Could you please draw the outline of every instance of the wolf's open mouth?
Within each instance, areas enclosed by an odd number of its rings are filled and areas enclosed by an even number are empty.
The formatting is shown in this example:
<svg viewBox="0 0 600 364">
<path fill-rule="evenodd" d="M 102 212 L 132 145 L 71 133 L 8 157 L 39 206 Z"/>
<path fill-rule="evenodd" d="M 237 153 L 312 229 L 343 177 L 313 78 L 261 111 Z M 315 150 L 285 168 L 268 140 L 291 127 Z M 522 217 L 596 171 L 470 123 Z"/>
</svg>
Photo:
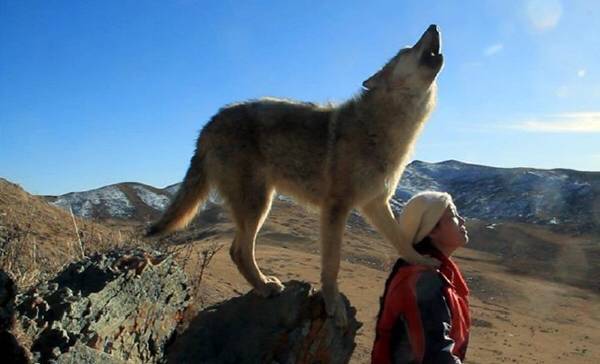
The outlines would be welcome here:
<svg viewBox="0 0 600 364">
<path fill-rule="evenodd" d="M 428 51 L 432 56 L 435 55 L 439 55 L 441 50 L 440 37 L 439 33 L 436 29 L 436 34 L 434 35 L 432 40 Z"/>
<path fill-rule="evenodd" d="M 421 54 L 420 62 L 422 65 L 427 66 L 432 68 L 436 68 L 440 66 L 443 60 L 443 55 L 438 51 L 440 50 L 427 50 L 429 51 L 424 51 L 422 55 Z"/>
<path fill-rule="evenodd" d="M 432 25 L 426 32 L 422 38 L 425 41 L 429 44 L 424 44 L 424 48 L 421 55 L 420 60 L 421 64 L 432 68 L 436 68 L 442 65 L 443 57 L 441 53 L 441 40 L 439 32 L 436 26 Z"/>
</svg>

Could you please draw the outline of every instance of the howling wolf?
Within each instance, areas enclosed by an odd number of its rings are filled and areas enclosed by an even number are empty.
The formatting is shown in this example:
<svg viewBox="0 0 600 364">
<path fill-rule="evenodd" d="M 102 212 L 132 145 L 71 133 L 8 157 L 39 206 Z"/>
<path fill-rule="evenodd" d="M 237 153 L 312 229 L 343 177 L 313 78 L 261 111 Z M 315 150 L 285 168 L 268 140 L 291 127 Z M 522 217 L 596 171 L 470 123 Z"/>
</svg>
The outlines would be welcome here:
<svg viewBox="0 0 600 364">
<path fill-rule="evenodd" d="M 276 190 L 320 209 L 321 219 L 322 292 L 327 312 L 341 326 L 346 325 L 346 314 L 337 286 L 342 236 L 346 220 L 352 208 L 358 209 L 368 220 L 398 251 L 406 260 L 416 263 L 434 265 L 434 261 L 416 253 L 399 228 L 389 204 L 418 135 L 434 106 L 436 97 L 436 77 L 443 65 L 443 57 L 440 51 L 440 34 L 437 26 L 431 25 L 414 46 L 401 49 L 384 67 L 363 83 L 364 88 L 359 95 L 338 106 L 326 106 L 275 99 L 264 99 L 230 105 L 220 110 L 201 131 L 191 163 L 180 189 L 160 220 L 149 228 L 149 236 L 185 227 L 195 215 L 211 188 L 216 188 L 230 210 L 237 231 L 229 252 L 240 272 L 258 293 L 264 296 L 279 293 L 284 287 L 276 277 L 264 275 L 256 264 L 254 249 L 256 236 L 268 213 Z"/>
</svg>

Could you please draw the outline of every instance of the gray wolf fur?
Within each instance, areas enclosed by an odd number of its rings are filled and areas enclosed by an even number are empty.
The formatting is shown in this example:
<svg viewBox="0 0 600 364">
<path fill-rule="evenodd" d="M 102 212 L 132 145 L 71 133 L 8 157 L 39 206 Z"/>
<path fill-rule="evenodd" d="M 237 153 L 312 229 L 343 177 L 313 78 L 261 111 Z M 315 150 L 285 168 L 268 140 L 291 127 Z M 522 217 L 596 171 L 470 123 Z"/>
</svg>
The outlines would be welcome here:
<svg viewBox="0 0 600 364">
<path fill-rule="evenodd" d="M 377 230 L 389 241 L 406 260 L 416 263 L 434 265 L 432 261 L 416 252 L 400 230 L 389 205 L 389 199 L 394 193 L 416 139 L 435 103 L 436 95 L 436 77 L 442 67 L 443 58 L 440 52 L 440 35 L 436 26 L 432 24 L 414 46 L 402 49 L 379 71 L 363 83 L 364 89 L 359 95 L 338 106 L 325 106 L 274 99 L 264 99 L 231 105 L 220 110 L 201 131 L 191 163 L 180 189 L 160 220 L 150 228 L 149 235 L 172 231 L 185 227 L 195 215 L 211 188 L 216 188 L 230 210 L 237 231 L 229 252 L 240 272 L 259 294 L 267 296 L 280 292 L 284 287 L 276 277 L 264 275 L 257 265 L 254 252 L 256 236 L 268 213 L 275 191 L 290 195 L 301 201 L 319 208 L 321 215 L 321 250 L 322 260 L 321 283 L 327 312 L 342 326 L 346 324 L 346 313 L 339 295 L 337 280 L 340 263 L 340 252 L 344 226 L 351 209 L 357 208 Z"/>
</svg>

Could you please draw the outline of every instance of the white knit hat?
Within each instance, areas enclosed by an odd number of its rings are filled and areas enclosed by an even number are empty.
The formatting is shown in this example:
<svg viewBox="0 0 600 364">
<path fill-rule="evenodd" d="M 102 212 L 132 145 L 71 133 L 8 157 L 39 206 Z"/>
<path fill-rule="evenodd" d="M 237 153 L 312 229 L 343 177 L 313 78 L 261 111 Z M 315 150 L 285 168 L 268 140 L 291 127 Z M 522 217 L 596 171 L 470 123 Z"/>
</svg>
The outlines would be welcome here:
<svg viewBox="0 0 600 364">
<path fill-rule="evenodd" d="M 398 222 L 403 234 L 409 241 L 413 245 L 424 239 L 434 228 L 442 216 L 447 207 L 454 205 L 452 198 L 448 193 L 431 191 L 424 191 L 413 196 L 406 204 L 402 212 L 398 217 Z"/>
</svg>

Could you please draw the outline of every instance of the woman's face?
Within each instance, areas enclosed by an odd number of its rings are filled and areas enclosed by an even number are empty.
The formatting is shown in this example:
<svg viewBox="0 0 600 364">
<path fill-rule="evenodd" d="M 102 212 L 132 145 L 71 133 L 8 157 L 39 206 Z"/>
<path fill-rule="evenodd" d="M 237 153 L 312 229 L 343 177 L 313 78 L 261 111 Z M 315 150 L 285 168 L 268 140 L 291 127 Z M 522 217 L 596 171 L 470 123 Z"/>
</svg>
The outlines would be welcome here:
<svg viewBox="0 0 600 364">
<path fill-rule="evenodd" d="M 465 225 L 464 226 L 465 221 L 458 213 L 455 206 L 453 204 L 447 208 L 436 226 L 429 235 L 434 244 L 440 249 L 450 253 L 455 250 L 467 244 L 469 239 Z"/>
</svg>

